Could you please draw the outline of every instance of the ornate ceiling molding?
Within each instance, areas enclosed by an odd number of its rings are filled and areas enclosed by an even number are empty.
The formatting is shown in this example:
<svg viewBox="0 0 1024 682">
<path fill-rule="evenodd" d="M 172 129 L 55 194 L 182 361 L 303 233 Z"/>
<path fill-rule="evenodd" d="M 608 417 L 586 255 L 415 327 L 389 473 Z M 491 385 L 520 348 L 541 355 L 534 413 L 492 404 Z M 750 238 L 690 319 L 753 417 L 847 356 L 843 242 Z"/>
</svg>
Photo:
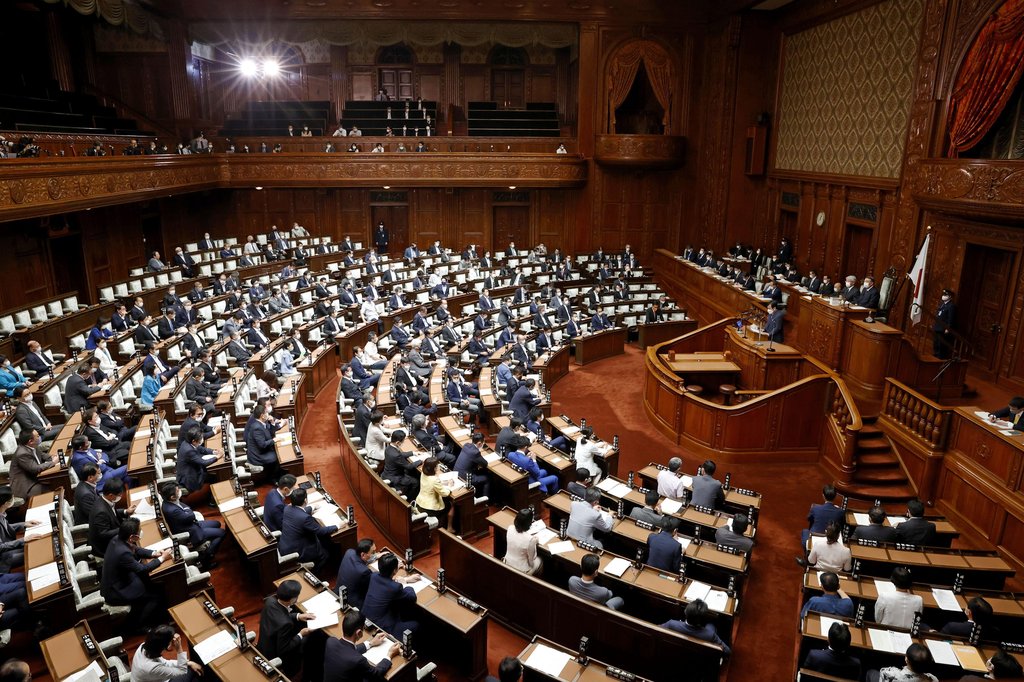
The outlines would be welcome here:
<svg viewBox="0 0 1024 682">
<path fill-rule="evenodd" d="M 916 203 L 921 207 L 958 215 L 1005 217 L 1019 219 L 1024 213 L 1024 162 L 1006 161 L 983 161 L 964 159 L 924 159 L 917 162 L 918 172 L 913 178 L 912 195 Z"/>
<path fill-rule="evenodd" d="M 123 158 L 60 158 L 9 160 L 0 165 L 0 222 L 28 218 L 215 188 L 288 187 L 379 187 L 386 184 L 404 187 L 473 187 L 570 188 L 584 186 L 587 180 L 587 162 L 576 156 L 507 153 L 495 158 L 462 154 L 350 155 L 310 154 L 175 156 Z"/>
</svg>

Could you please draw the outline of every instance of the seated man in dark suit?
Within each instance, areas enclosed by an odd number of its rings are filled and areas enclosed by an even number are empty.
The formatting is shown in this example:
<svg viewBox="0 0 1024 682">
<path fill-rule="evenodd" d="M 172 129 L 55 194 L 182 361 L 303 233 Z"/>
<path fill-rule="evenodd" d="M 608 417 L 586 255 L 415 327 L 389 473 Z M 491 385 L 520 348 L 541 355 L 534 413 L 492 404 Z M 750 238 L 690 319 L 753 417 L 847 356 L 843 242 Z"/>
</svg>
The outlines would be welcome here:
<svg viewBox="0 0 1024 682">
<path fill-rule="evenodd" d="M 280 670 L 290 677 L 297 673 L 302 664 L 304 638 L 311 632 L 303 623 L 316 619 L 313 613 L 300 613 L 295 605 L 301 592 L 301 584 L 295 580 L 285 580 L 278 587 L 276 593 L 265 598 L 263 608 L 260 614 L 258 648 L 259 652 L 268 658 L 281 658 Z"/>
<path fill-rule="evenodd" d="M 470 442 L 465 444 L 461 449 L 454 465 L 454 469 L 464 480 L 468 479 L 477 491 L 475 497 L 489 497 L 489 488 L 488 463 L 481 453 L 480 448 L 484 442 L 484 434 L 478 430 L 473 432 Z"/>
<path fill-rule="evenodd" d="M 172 559 L 172 549 L 166 549 L 158 553 L 140 546 L 141 536 L 140 521 L 135 518 L 127 518 L 119 524 L 116 534 L 105 549 L 100 591 L 107 604 L 118 606 L 130 606 L 130 612 L 124 625 L 125 631 L 132 633 L 149 624 L 167 618 L 162 591 L 157 589 L 146 578 L 150 572 Z M 140 559 L 149 559 L 144 564 Z"/>
<path fill-rule="evenodd" d="M 1003 420 L 1011 423 L 1014 430 L 1020 431 L 1024 431 L 1024 397 L 1017 396 L 1010 399 L 1007 406 L 997 411 L 990 413 L 990 418 Z"/>
<path fill-rule="evenodd" d="M 645 501 L 644 505 L 635 507 L 629 514 L 630 518 L 648 523 L 654 526 L 656 529 L 661 527 L 661 522 L 666 516 L 660 511 L 659 506 L 660 497 L 657 490 L 648 490 L 645 494 Z M 587 473 L 592 475 L 588 468 Z"/>
<path fill-rule="evenodd" d="M 278 541 L 279 550 L 282 555 L 298 553 L 300 563 L 314 563 L 314 572 L 321 570 L 329 557 L 328 553 L 322 542 L 329 539 L 332 534 L 338 530 L 337 525 L 323 526 L 313 517 L 311 508 L 306 506 L 307 494 L 305 489 L 297 488 L 290 493 L 290 504 L 284 510 L 280 537 Z"/>
<path fill-rule="evenodd" d="M 969 600 L 964 611 L 967 620 L 960 622 L 950 622 L 941 629 L 942 634 L 969 638 L 976 625 L 979 629 L 981 639 L 985 641 L 998 641 L 999 631 L 992 624 L 993 608 L 982 596 L 975 596 Z"/>
<path fill-rule="evenodd" d="M 242 343 L 240 339 L 240 333 L 236 330 L 231 333 L 229 342 L 226 347 L 227 352 L 231 357 L 235 359 L 238 365 L 242 365 L 248 362 L 251 358 L 252 354 Z"/>
<path fill-rule="evenodd" d="M 878 506 L 873 506 L 868 513 L 870 521 L 870 526 L 858 525 L 851 536 L 851 544 L 858 540 L 873 540 L 879 542 L 884 542 L 891 543 L 896 541 L 896 530 L 894 527 L 885 525 L 886 515 L 884 509 Z"/>
<path fill-rule="evenodd" d="M 76 525 L 87 524 L 93 508 L 100 498 L 96 488 L 100 478 L 99 468 L 93 464 L 86 464 L 82 469 L 79 475 L 79 483 L 74 490 L 74 499 L 73 520 Z"/>
<path fill-rule="evenodd" d="M 973 674 L 964 675 L 959 682 L 984 682 L 990 679 L 1018 680 L 1024 676 L 1024 669 L 1014 656 L 1000 647 L 989 659 L 986 663 L 988 672 L 984 677 Z"/>
<path fill-rule="evenodd" d="M 709 622 L 710 618 L 708 607 L 703 600 L 698 599 L 689 603 L 684 610 L 684 620 L 670 620 L 660 625 L 666 628 L 685 635 L 721 646 L 725 657 L 731 656 L 731 648 L 724 643 L 718 635 L 715 626 Z"/>
<path fill-rule="evenodd" d="M 822 614 L 852 618 L 854 614 L 854 603 L 840 588 L 839 575 L 830 571 L 820 573 L 819 582 L 824 594 L 811 597 L 804 605 L 801 614 L 802 618 L 812 611 Z"/>
<path fill-rule="evenodd" d="M 717 544 L 737 549 L 744 552 L 750 552 L 753 545 L 753 539 L 744 535 L 749 525 L 749 520 L 745 514 L 737 514 L 732 518 L 731 529 L 728 525 L 719 527 L 716 531 L 715 540 Z"/>
<path fill-rule="evenodd" d="M 721 483 L 713 478 L 716 470 L 716 464 L 711 460 L 706 460 L 701 467 L 702 472 L 693 477 L 691 488 L 691 504 L 716 509 L 721 507 L 724 502 L 724 494 Z"/>
<path fill-rule="evenodd" d="M 801 532 L 801 543 L 806 546 L 808 536 L 812 533 L 822 534 L 829 525 L 833 523 L 843 524 L 845 520 L 845 512 L 839 507 L 835 505 L 836 491 L 832 485 L 825 485 L 822 490 L 824 500 L 822 504 L 812 505 L 807 517 L 808 527 Z"/>
<path fill-rule="evenodd" d="M 207 468 L 221 458 L 220 453 L 204 446 L 202 429 L 198 426 L 191 426 L 185 436 L 184 442 L 180 443 L 177 450 L 176 465 L 176 481 L 191 494 L 200 491 L 207 482 Z"/>
<path fill-rule="evenodd" d="M 419 493 L 419 472 L 415 463 L 410 460 L 411 452 L 402 451 L 399 446 L 405 440 L 406 434 L 404 430 L 398 429 L 391 433 L 390 443 L 385 449 L 384 467 L 381 473 L 381 477 L 402 493 L 409 500 L 414 500 Z"/>
<path fill-rule="evenodd" d="M 650 534 L 647 540 L 647 564 L 658 569 L 675 573 L 679 572 L 681 564 L 682 548 L 675 538 L 674 525 L 669 518 L 663 517 L 657 527 L 657 531 Z"/>
<path fill-rule="evenodd" d="M 336 588 L 339 593 L 343 585 L 346 589 L 346 603 L 358 608 L 362 607 L 369 585 L 372 572 L 369 565 L 376 561 L 378 556 L 377 548 L 372 539 L 365 538 L 358 541 L 357 547 L 346 550 L 339 567 L 337 578 Z"/>
<path fill-rule="evenodd" d="M 269 423 L 272 419 L 264 406 L 258 405 L 253 408 L 251 423 L 247 428 L 245 437 L 247 462 L 263 467 L 266 478 L 272 481 L 277 481 L 281 471 L 274 441 L 274 429 Z"/>
<path fill-rule="evenodd" d="M 398 557 L 391 553 L 386 553 L 378 561 L 378 572 L 372 575 L 362 609 L 365 616 L 394 637 L 402 637 L 405 630 L 410 630 L 414 635 L 418 627 L 418 622 L 410 620 L 403 620 L 403 610 L 416 603 L 416 592 L 407 585 L 418 580 L 420 575 L 414 574 L 404 578 L 395 576 L 399 567 Z"/>
<path fill-rule="evenodd" d="M 848 679 L 860 679 L 861 663 L 858 659 L 848 654 L 851 642 L 851 635 L 847 623 L 837 622 L 830 626 L 828 634 L 829 647 L 825 649 L 816 649 L 809 651 L 803 665 L 807 669 L 825 674 Z"/>
<path fill-rule="evenodd" d="M 575 476 L 575 481 L 570 482 L 565 489 L 572 495 L 581 499 L 585 498 L 586 491 L 590 484 L 592 479 L 592 475 L 588 469 L 580 467 L 576 469 Z M 639 507 L 633 510 L 640 509 Z"/>
<path fill-rule="evenodd" d="M 271 488 L 265 496 L 263 508 L 263 522 L 273 531 L 280 531 L 282 527 L 285 506 L 298 481 L 293 474 L 281 474 L 276 487 Z"/>
<path fill-rule="evenodd" d="M 190 547 L 199 553 L 202 570 L 208 570 L 216 566 L 215 555 L 226 533 L 220 522 L 213 520 L 199 520 L 191 508 L 180 501 L 178 485 L 169 482 L 162 485 L 159 492 L 163 500 L 161 510 L 172 534 L 188 533 Z"/>
<path fill-rule="evenodd" d="M 377 646 L 383 643 L 386 637 L 384 632 L 379 632 L 366 642 L 357 644 L 363 637 L 366 617 L 357 610 L 352 609 L 346 613 L 342 622 L 342 638 L 329 638 L 325 644 L 324 661 L 324 671 L 330 671 L 330 680 L 351 680 L 356 681 L 383 680 L 391 667 L 391 659 L 398 655 L 400 648 L 398 643 L 392 644 L 386 657 L 382 658 L 376 665 L 371 664 L 364 655 L 368 648 Z"/>
<path fill-rule="evenodd" d="M 65 385 L 65 394 L 63 404 L 64 411 L 69 414 L 77 412 L 90 405 L 89 398 L 91 394 L 101 390 L 101 386 L 90 386 L 87 381 L 91 373 L 90 367 L 88 363 L 83 362 L 78 368 L 76 373 L 69 378 Z"/>
<path fill-rule="evenodd" d="M 517 657 L 507 656 L 499 663 L 497 678 L 489 675 L 484 682 L 520 682 L 523 675 L 523 665 Z"/>
<path fill-rule="evenodd" d="M 110 479 L 104 486 L 99 497 L 92 507 L 89 518 L 88 544 L 92 547 L 92 554 L 96 557 L 102 557 L 106 552 L 108 545 L 113 538 L 117 536 L 121 522 L 128 518 L 135 512 L 136 504 L 132 504 L 125 509 L 118 509 L 116 506 L 123 497 L 126 487 L 120 479 Z"/>
<path fill-rule="evenodd" d="M 936 525 L 924 518 L 925 507 L 921 501 L 915 499 L 908 502 L 907 506 L 909 519 L 896 526 L 896 542 L 915 545 L 934 546 L 937 540 Z"/>
<path fill-rule="evenodd" d="M 857 305 L 875 310 L 878 309 L 880 302 L 880 292 L 874 285 L 874 279 L 870 276 L 866 276 L 863 281 L 863 285 L 856 302 Z"/>
</svg>

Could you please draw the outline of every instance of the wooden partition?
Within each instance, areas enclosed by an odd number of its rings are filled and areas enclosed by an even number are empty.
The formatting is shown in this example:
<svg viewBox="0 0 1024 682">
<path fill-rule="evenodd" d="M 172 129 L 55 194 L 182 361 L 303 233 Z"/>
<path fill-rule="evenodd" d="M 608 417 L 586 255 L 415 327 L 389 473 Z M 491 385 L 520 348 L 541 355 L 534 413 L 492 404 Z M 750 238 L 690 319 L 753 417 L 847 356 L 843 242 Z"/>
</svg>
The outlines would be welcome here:
<svg viewBox="0 0 1024 682">
<path fill-rule="evenodd" d="M 820 363 L 811 360 L 801 363 L 797 380 L 743 403 L 728 406 L 690 393 L 665 359 L 667 352 L 692 353 L 723 349 L 732 320 L 725 319 L 674 340 L 647 349 L 644 398 L 645 411 L 656 428 L 677 443 L 705 456 L 724 461 L 812 461 L 822 460 L 840 480 L 848 480 L 853 470 L 853 455 L 857 433 L 863 425 L 852 395 L 842 379 Z"/>
<path fill-rule="evenodd" d="M 499 560 L 464 542 L 449 532 L 440 530 L 440 559 L 449 584 L 489 610 L 491 615 L 519 632 L 542 636 L 568 647 L 577 646 L 582 636 L 589 637 L 589 650 L 597 652 L 611 664 L 657 681 L 679 680 L 679 665 L 686 665 L 686 680 L 708 682 L 718 679 L 721 665 L 721 649 L 715 645 L 679 634 L 575 596 L 564 590 L 509 567 Z"/>
</svg>

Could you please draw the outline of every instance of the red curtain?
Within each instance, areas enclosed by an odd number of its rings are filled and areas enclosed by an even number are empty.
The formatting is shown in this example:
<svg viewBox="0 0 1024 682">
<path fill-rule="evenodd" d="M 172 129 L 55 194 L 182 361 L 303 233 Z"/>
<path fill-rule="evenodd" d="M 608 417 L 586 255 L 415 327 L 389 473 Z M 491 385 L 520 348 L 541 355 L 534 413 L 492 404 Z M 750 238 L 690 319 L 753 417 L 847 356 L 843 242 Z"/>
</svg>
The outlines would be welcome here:
<svg viewBox="0 0 1024 682">
<path fill-rule="evenodd" d="M 982 28 L 964 61 L 951 97 L 949 136 L 949 156 L 955 158 L 959 153 L 975 147 L 998 120 L 1024 72 L 1024 0 L 1007 0 Z"/>
<path fill-rule="evenodd" d="M 640 40 L 627 44 L 616 53 L 608 70 L 608 88 L 610 108 L 610 123 L 609 132 L 615 132 L 615 110 L 624 102 L 632 87 L 641 63 L 645 65 L 648 78 L 655 96 L 664 111 L 663 122 L 665 133 L 669 135 L 672 73 L 672 59 L 661 46 L 651 41 Z"/>
</svg>

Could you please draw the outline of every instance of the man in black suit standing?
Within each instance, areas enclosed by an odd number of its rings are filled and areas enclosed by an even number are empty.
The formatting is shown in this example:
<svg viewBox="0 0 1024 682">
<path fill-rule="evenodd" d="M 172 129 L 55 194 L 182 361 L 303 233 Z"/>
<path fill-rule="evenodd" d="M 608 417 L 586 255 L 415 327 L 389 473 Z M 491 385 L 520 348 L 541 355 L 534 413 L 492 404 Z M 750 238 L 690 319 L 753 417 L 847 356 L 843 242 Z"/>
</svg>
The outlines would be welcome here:
<svg viewBox="0 0 1024 682">
<path fill-rule="evenodd" d="M 777 307 L 777 305 L 774 301 L 767 304 L 767 309 L 768 315 L 766 319 L 764 331 L 771 341 L 775 343 L 784 343 L 784 339 L 783 320 L 785 313 Z"/>
<path fill-rule="evenodd" d="M 169 548 L 158 553 L 140 546 L 141 532 L 139 519 L 129 518 L 120 523 L 104 554 L 104 559 L 100 592 L 108 604 L 131 607 L 125 626 L 128 632 L 135 632 L 142 626 L 149 624 L 161 613 L 166 617 L 163 594 L 148 582 L 147 576 L 153 570 L 172 559 L 172 552 Z M 104 502 L 99 502 L 96 506 L 103 506 Z M 149 559 L 144 564 L 140 559 Z"/>
<path fill-rule="evenodd" d="M 378 253 L 382 254 L 386 254 L 388 250 L 389 238 L 388 231 L 383 221 L 380 221 L 374 232 L 374 242 Z"/>
<path fill-rule="evenodd" d="M 278 657 L 282 659 L 281 670 L 290 677 L 299 670 L 302 660 L 303 638 L 311 632 L 303 623 L 316 619 L 313 613 L 300 613 L 295 606 L 302 588 L 297 580 L 286 580 L 280 584 L 275 594 L 266 597 L 260 617 L 259 639 L 257 645 L 258 650 L 269 658 Z"/>
<path fill-rule="evenodd" d="M 350 680 L 383 680 L 391 665 L 391 659 L 399 654 L 399 645 L 395 642 L 389 650 L 388 655 L 374 666 L 363 655 L 368 649 L 382 644 L 386 639 L 386 634 L 380 631 L 367 642 L 356 644 L 364 635 L 365 617 L 358 609 L 349 609 L 342 622 L 342 638 L 329 638 L 325 646 L 324 669 L 330 671 L 333 679 Z"/>
<path fill-rule="evenodd" d="M 910 519 L 897 525 L 895 533 L 896 542 L 907 544 L 926 546 L 932 546 L 936 544 L 937 534 L 936 525 L 924 518 L 925 507 L 921 501 L 915 499 L 908 502 L 907 507 Z"/>
<path fill-rule="evenodd" d="M 933 334 L 933 355 L 940 359 L 947 359 L 951 357 L 952 346 L 953 342 L 951 332 L 955 319 L 956 307 L 952 300 L 953 292 L 948 289 L 944 289 L 941 296 L 941 302 L 936 314 L 932 328 Z"/>
</svg>

